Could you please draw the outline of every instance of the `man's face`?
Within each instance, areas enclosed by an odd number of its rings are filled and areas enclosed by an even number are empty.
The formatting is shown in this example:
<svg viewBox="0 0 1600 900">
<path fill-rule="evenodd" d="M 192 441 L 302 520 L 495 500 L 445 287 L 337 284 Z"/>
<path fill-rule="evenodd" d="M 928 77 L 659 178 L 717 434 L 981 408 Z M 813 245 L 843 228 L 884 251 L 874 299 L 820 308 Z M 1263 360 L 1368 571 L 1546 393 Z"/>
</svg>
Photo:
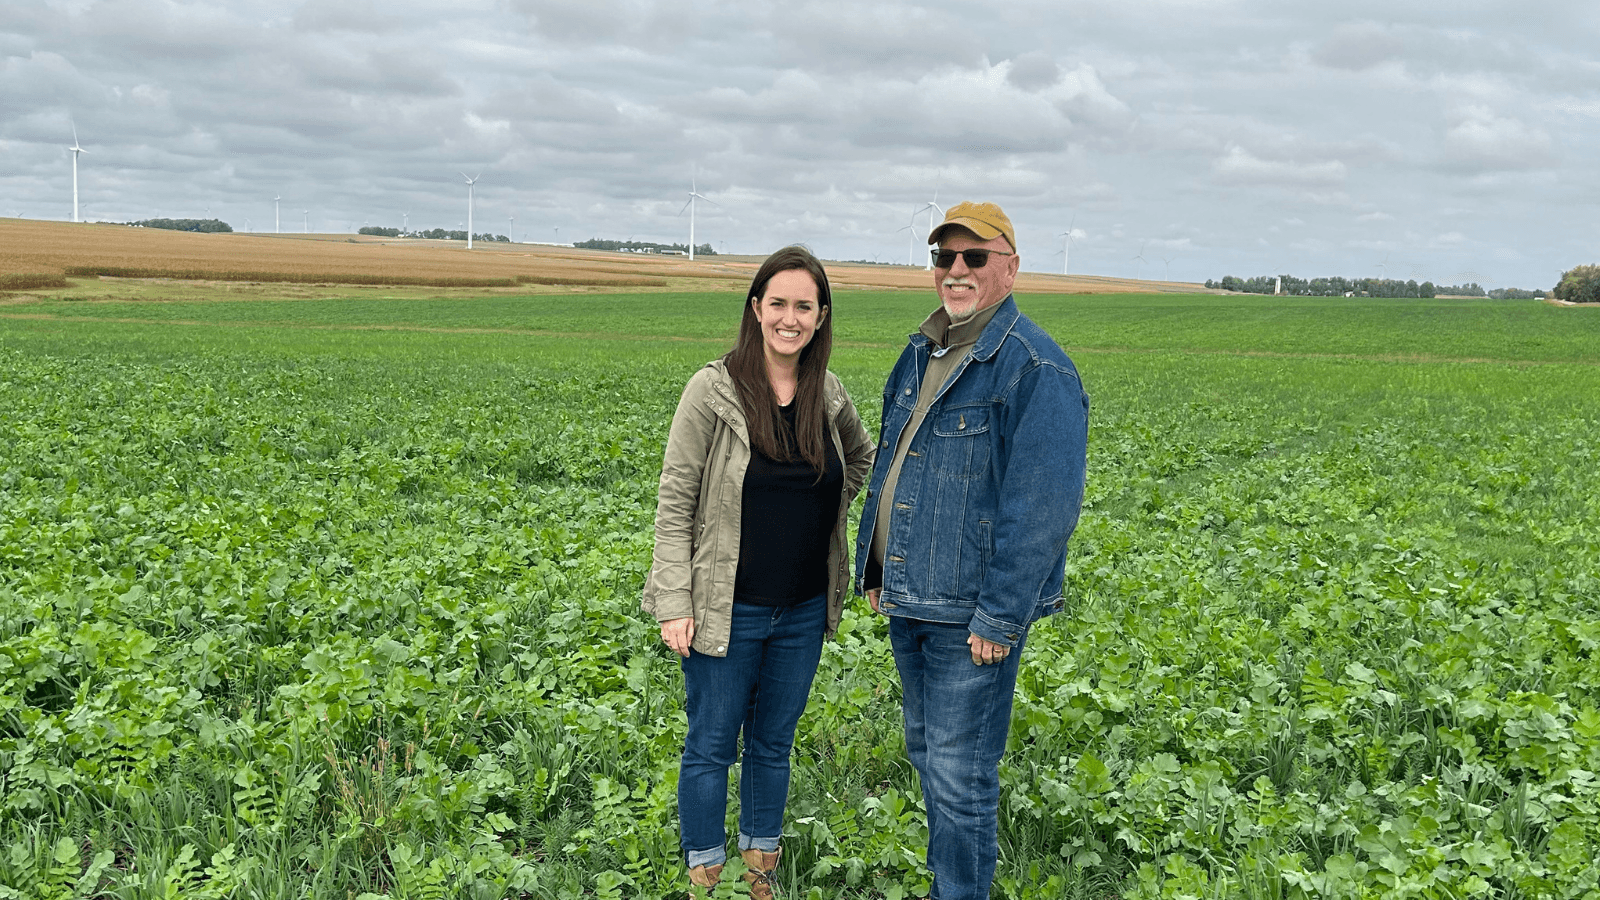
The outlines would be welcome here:
<svg viewBox="0 0 1600 900">
<path fill-rule="evenodd" d="M 973 249 L 993 250 L 985 266 L 974 269 L 959 254 L 949 268 L 934 268 L 936 290 L 945 309 L 952 318 L 964 317 L 1001 302 L 1011 291 L 1021 262 L 1003 235 L 984 242 L 965 229 L 951 227 L 945 232 L 940 243 L 940 249 L 958 251 Z"/>
</svg>

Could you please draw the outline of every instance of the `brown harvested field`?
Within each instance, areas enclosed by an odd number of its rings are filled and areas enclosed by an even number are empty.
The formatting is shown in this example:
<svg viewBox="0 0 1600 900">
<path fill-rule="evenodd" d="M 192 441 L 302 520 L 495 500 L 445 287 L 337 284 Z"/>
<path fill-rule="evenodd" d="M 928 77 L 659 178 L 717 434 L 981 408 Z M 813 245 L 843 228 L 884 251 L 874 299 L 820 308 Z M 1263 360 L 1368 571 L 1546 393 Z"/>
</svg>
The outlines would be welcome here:
<svg viewBox="0 0 1600 900">
<path fill-rule="evenodd" d="M 80 279 L 101 276 L 194 280 L 426 286 L 493 289 L 742 290 L 762 258 L 749 256 L 682 257 L 620 253 L 531 244 L 477 243 L 469 252 L 463 242 L 389 238 L 365 236 L 239 233 L 201 234 L 103 224 L 85 224 L 0 218 L 0 291 L 7 280 L 34 287 L 28 276 L 43 276 L 42 287 L 63 276 Z M 1202 292 L 1200 285 L 1076 275 L 1064 276 L 1023 272 L 1016 287 L 1020 293 Z M 920 268 L 830 262 L 827 269 L 836 288 L 877 288 L 930 289 L 932 274 Z"/>
</svg>

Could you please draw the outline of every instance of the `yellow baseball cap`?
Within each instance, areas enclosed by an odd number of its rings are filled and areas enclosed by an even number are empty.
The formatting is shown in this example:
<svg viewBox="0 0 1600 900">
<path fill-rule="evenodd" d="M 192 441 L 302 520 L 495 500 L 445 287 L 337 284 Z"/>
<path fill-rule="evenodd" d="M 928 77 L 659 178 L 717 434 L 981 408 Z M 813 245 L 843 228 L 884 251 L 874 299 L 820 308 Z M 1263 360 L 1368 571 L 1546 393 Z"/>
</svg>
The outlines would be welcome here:
<svg viewBox="0 0 1600 900">
<path fill-rule="evenodd" d="M 947 211 L 943 222 L 932 230 L 928 238 L 928 244 L 932 245 L 940 242 L 942 231 L 951 226 L 960 226 L 974 233 L 979 239 L 987 241 L 1002 235 L 1015 251 L 1017 247 L 1012 223 L 1000 207 L 992 203 L 978 203 L 967 201 L 952 207 Z"/>
</svg>

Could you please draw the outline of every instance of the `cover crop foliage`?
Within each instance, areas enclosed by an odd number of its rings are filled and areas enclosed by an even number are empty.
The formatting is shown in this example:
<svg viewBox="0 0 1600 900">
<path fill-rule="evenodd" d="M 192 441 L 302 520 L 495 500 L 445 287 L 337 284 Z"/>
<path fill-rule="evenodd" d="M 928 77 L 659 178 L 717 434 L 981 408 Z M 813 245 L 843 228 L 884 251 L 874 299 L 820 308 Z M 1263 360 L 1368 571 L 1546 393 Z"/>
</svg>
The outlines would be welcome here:
<svg viewBox="0 0 1600 900">
<path fill-rule="evenodd" d="M 730 295 L 710 293 L 422 301 L 328 300 L 172 304 L 37 302 L 0 313 L 0 897 L 624 898 L 681 896 L 674 786 L 684 725 L 678 664 L 639 610 L 664 433 L 685 379 L 731 335 Z M 1391 312 L 1347 301 L 1035 296 L 1022 303 L 1074 353 L 1092 397 L 1089 493 L 1068 569 L 1069 612 L 1036 625 L 1022 670 L 1001 796 L 1001 897 L 1600 898 L 1600 619 L 1600 485 L 1591 450 L 1599 438 L 1600 353 L 1581 309 L 1425 300 Z M 883 625 L 857 600 L 825 654 L 799 737 L 782 876 L 789 897 L 901 898 L 926 895 L 925 822 L 900 730 L 896 679 Z M 839 291 L 836 368 L 874 428 L 882 378 L 930 295 Z M 1471 362 L 1487 346 L 1518 362 Z"/>
</svg>

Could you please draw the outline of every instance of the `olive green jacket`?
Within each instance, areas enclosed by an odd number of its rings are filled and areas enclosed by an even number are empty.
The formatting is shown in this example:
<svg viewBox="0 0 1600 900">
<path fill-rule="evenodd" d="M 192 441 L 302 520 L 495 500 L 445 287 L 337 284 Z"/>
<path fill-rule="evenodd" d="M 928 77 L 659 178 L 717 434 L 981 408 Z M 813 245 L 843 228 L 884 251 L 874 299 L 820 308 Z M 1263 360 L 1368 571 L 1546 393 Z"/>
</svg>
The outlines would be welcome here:
<svg viewBox="0 0 1600 900">
<path fill-rule="evenodd" d="M 751 454 L 744 413 L 733 381 L 721 359 L 709 363 L 689 380 L 672 421 L 661 473 L 652 565 L 643 590 L 642 607 L 660 622 L 692 615 L 695 621 L 693 651 L 725 657 L 731 626 L 734 585 L 740 551 L 743 482 Z M 824 391 L 830 435 L 845 471 L 845 481 L 828 555 L 827 635 L 838 628 L 849 580 L 846 511 L 871 470 L 876 448 L 840 380 L 828 371 Z"/>
</svg>

